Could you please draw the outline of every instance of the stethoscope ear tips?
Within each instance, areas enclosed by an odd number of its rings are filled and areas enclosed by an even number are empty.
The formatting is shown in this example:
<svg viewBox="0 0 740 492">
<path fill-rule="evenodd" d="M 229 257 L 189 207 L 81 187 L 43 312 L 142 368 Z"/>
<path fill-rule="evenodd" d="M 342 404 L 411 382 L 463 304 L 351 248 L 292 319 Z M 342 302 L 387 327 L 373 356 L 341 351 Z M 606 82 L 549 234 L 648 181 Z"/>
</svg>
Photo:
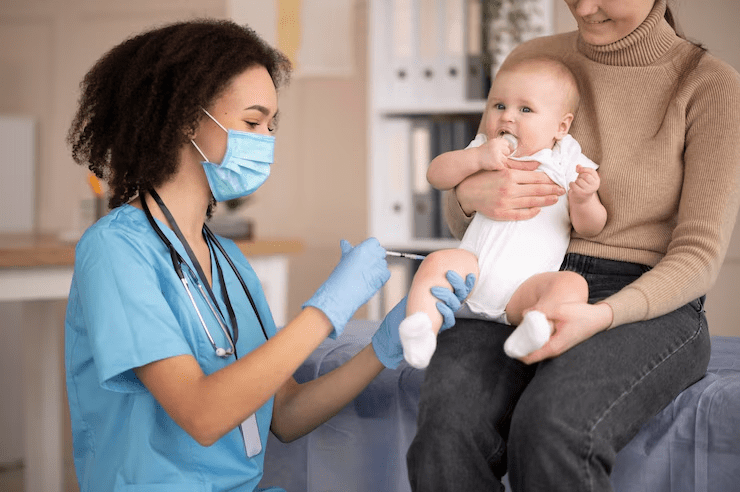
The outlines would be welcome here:
<svg viewBox="0 0 740 492">
<path fill-rule="evenodd" d="M 218 357 L 225 357 L 227 354 L 225 349 L 221 348 L 217 348 L 215 352 Z"/>
</svg>

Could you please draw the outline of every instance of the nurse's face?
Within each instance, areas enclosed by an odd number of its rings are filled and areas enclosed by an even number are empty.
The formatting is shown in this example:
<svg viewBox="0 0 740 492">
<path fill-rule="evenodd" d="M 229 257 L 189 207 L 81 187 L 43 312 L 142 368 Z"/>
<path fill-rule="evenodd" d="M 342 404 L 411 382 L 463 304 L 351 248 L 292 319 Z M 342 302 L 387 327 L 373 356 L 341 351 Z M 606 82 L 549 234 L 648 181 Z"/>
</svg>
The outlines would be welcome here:
<svg viewBox="0 0 740 492">
<path fill-rule="evenodd" d="M 256 66 L 248 69 L 235 77 L 223 93 L 210 108 L 205 108 L 224 128 L 266 135 L 274 135 L 278 109 L 277 92 L 269 73 L 264 66 Z M 221 162 L 226 152 L 227 140 L 227 133 L 205 114 L 203 114 L 194 140 L 211 162 Z"/>
<path fill-rule="evenodd" d="M 646 19 L 656 0 L 565 0 L 572 14 L 577 22 L 581 37 L 588 43 L 594 45 L 606 45 L 622 39 L 633 31 Z"/>
</svg>

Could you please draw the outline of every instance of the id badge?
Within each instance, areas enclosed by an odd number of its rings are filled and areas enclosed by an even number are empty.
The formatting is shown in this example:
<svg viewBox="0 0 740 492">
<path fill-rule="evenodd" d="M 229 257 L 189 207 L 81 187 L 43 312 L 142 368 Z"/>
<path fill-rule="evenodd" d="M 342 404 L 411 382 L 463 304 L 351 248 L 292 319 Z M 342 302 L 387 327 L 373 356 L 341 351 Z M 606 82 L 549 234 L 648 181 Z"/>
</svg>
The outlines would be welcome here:
<svg viewBox="0 0 740 492">
<path fill-rule="evenodd" d="M 240 425 L 246 453 L 247 457 L 252 458 L 261 452 L 262 446 L 255 414 L 252 414 Z"/>
</svg>

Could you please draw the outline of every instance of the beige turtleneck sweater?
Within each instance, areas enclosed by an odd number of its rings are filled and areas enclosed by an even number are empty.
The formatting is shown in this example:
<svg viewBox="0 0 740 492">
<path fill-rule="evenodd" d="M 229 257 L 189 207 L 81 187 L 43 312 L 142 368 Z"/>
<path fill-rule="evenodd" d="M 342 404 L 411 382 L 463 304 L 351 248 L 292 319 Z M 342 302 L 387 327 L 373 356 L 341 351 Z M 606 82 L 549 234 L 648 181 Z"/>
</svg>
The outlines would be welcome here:
<svg viewBox="0 0 740 492">
<path fill-rule="evenodd" d="M 614 312 L 613 326 L 653 318 L 667 313 L 706 293 L 715 281 L 727 249 L 740 202 L 740 75 L 725 63 L 706 53 L 696 62 L 697 47 L 678 37 L 664 18 L 666 0 L 658 0 L 645 22 L 628 36 L 612 44 L 603 46 L 587 45 L 575 32 L 536 39 L 519 46 L 509 58 L 537 54 L 549 55 L 560 59 L 574 71 L 581 88 L 581 104 L 570 133 L 579 141 L 586 155 L 600 165 L 601 188 L 598 193 L 609 214 L 606 226 L 600 234 L 589 239 L 573 235 L 568 252 L 609 259 L 645 264 L 654 267 L 640 278 L 606 300 Z M 455 236 L 461 237 L 470 220 L 461 210 L 454 193 L 448 194 L 448 221 Z"/>
</svg>

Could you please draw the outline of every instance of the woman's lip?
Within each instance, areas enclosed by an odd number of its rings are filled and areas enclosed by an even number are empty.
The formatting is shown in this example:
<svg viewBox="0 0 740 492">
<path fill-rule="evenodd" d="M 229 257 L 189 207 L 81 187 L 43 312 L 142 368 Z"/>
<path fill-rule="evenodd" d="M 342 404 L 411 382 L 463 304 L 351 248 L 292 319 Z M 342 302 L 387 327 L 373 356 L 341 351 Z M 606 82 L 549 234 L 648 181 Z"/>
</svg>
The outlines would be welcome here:
<svg viewBox="0 0 740 492">
<path fill-rule="evenodd" d="M 602 24 L 610 20 L 608 19 L 606 19 L 594 21 L 586 20 L 584 18 L 584 23 L 590 25 L 595 25 Z"/>
</svg>

